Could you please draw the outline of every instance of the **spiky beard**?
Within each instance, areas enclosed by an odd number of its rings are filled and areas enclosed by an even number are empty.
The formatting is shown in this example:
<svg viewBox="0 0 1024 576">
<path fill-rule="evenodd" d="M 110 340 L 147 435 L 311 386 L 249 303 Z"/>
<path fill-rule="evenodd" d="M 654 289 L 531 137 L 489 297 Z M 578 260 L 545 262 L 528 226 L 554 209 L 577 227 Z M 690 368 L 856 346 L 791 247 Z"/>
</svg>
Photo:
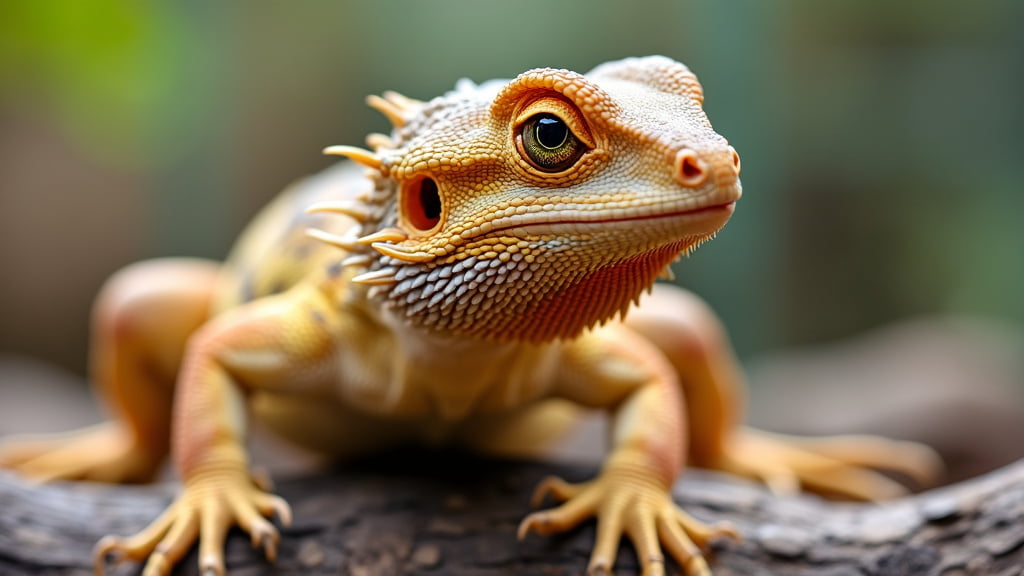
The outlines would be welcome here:
<svg viewBox="0 0 1024 576">
<path fill-rule="evenodd" d="M 378 271 L 391 276 L 395 282 L 371 289 L 371 297 L 378 299 L 393 313 L 414 326 L 447 334 L 497 341 L 518 341 L 539 342 L 576 337 L 586 329 L 624 314 L 680 254 L 691 250 L 707 237 L 695 237 L 674 242 L 623 259 L 582 264 L 572 248 L 559 246 L 557 242 L 539 242 L 528 255 L 519 250 L 503 257 L 491 251 L 489 258 L 480 255 L 429 263 L 409 263 L 386 257 L 381 258 Z"/>
</svg>

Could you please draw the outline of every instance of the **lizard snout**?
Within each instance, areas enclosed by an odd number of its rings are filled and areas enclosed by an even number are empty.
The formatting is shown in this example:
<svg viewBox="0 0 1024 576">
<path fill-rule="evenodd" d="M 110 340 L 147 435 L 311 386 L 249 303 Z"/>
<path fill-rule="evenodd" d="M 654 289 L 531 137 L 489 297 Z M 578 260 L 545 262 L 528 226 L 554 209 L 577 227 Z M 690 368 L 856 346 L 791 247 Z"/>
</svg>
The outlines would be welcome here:
<svg viewBox="0 0 1024 576">
<path fill-rule="evenodd" d="M 681 148 L 676 154 L 673 166 L 674 176 L 677 182 L 686 187 L 697 188 L 705 184 L 709 178 L 713 178 L 715 184 L 720 187 L 731 186 L 737 181 L 740 171 L 740 159 L 738 154 L 732 146 L 728 146 L 724 149 L 701 154 L 689 148 Z"/>
</svg>

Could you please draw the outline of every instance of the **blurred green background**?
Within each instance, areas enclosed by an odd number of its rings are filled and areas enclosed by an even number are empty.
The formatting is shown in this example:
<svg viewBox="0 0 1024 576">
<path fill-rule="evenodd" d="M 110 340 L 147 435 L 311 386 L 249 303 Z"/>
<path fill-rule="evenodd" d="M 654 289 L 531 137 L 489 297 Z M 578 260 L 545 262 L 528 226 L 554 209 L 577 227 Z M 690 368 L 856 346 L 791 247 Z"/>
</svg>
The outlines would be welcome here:
<svg viewBox="0 0 1024 576">
<path fill-rule="evenodd" d="M 704 83 L 708 116 L 743 156 L 744 198 L 726 231 L 678 267 L 679 281 L 706 297 L 723 316 L 742 355 L 851 335 L 902 318 L 924 314 L 978 314 L 1024 324 L 1024 35 L 1022 2 L 759 0 L 731 1 L 369 1 L 233 2 L 108 0 L 95 2 L 4 0 L 0 2 L 0 351 L 33 356 L 83 371 L 89 305 L 104 278 L 132 260 L 168 255 L 221 256 L 253 213 L 291 180 L 331 164 L 319 151 L 331 143 L 361 144 L 364 133 L 387 129 L 386 121 L 363 105 L 364 95 L 392 88 L 419 99 L 439 95 L 463 76 L 480 81 L 543 65 L 588 70 L 604 60 L 659 52 L 688 63 Z"/>
</svg>

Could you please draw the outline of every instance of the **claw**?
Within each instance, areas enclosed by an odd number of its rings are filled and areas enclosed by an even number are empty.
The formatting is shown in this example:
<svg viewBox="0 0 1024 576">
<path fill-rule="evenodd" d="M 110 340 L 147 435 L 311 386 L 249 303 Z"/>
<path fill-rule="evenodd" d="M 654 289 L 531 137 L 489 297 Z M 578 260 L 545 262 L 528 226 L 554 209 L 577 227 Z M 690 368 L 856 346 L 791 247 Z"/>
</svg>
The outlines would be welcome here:
<svg viewBox="0 0 1024 576">
<path fill-rule="evenodd" d="M 278 537 L 277 533 L 275 530 L 274 532 L 262 535 L 261 544 L 264 549 L 267 560 L 272 563 L 276 562 Z"/>
<path fill-rule="evenodd" d="M 543 522 L 542 517 L 544 513 L 540 512 L 535 512 L 526 516 L 520 523 L 517 529 L 517 539 L 523 541 L 532 530 L 539 534 L 543 534 L 542 530 L 539 529 L 537 525 L 539 522 Z"/>
<path fill-rule="evenodd" d="M 694 518 L 680 509 L 675 509 L 675 519 L 694 543 L 701 548 L 707 548 L 710 541 L 718 538 L 725 537 L 731 539 L 736 542 L 742 541 L 742 538 L 735 526 L 726 522 L 722 522 L 711 525 L 706 524 Z"/>
<path fill-rule="evenodd" d="M 287 527 L 291 525 L 292 521 L 292 512 L 289 504 L 281 497 L 270 495 L 270 509 L 277 517 L 283 526 Z"/>
<path fill-rule="evenodd" d="M 117 550 L 125 545 L 123 539 L 113 536 L 108 535 L 100 539 L 94 547 L 93 555 L 95 576 L 105 576 L 108 561 L 116 565 L 122 561 L 124 554 L 123 550 Z"/>
<path fill-rule="evenodd" d="M 202 576 L 225 576 L 225 569 L 223 563 L 223 559 L 214 555 L 209 555 L 200 561 L 200 568 Z"/>
<path fill-rule="evenodd" d="M 522 541 L 531 531 L 542 536 L 549 535 L 569 528 L 572 526 L 561 526 L 562 522 L 553 515 L 558 509 L 535 512 L 530 514 L 520 523 L 517 532 L 517 538 Z"/>
<path fill-rule="evenodd" d="M 549 494 L 562 503 L 578 494 L 580 490 L 578 486 L 569 483 L 558 477 L 552 476 L 548 476 L 541 481 L 535 489 L 531 497 L 531 507 L 536 508 L 540 506 Z"/>
</svg>

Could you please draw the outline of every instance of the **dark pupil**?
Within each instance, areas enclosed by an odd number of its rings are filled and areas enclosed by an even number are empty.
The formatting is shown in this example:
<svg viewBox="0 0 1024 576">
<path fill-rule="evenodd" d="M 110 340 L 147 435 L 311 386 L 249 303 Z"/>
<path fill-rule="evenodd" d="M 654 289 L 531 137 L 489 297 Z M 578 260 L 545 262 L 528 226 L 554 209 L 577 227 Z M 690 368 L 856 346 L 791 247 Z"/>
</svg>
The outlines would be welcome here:
<svg viewBox="0 0 1024 576">
<path fill-rule="evenodd" d="M 537 142 L 546 149 L 553 150 L 559 148 L 566 142 L 569 132 L 567 125 L 558 118 L 551 116 L 545 116 L 538 119 L 535 130 L 535 134 Z"/>
</svg>

